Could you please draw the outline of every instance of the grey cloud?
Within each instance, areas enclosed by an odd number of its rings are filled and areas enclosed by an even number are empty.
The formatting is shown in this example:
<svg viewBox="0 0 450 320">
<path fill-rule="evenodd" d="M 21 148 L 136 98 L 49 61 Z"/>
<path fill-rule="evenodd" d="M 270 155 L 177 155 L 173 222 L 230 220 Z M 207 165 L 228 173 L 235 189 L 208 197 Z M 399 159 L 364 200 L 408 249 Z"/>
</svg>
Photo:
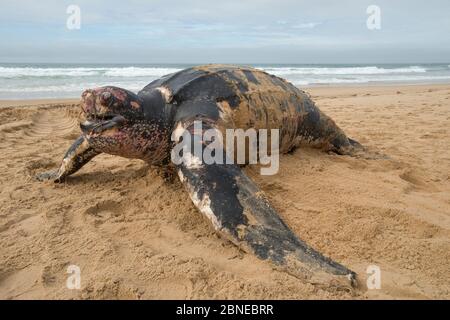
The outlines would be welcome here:
<svg viewBox="0 0 450 320">
<path fill-rule="evenodd" d="M 20 2 L 3 0 L 0 15 L 0 35 L 5 40 L 0 45 L 0 60 L 9 61 L 44 59 L 72 62 L 83 61 L 102 61 L 179 62 L 227 61 L 231 60 L 297 63 L 321 62 L 353 62 L 360 61 L 393 62 L 401 59 L 423 62 L 448 60 L 450 49 L 450 20 L 448 16 L 450 5 L 449 0 L 407 1 L 372 0 L 310 1 L 287 0 L 283 1 L 257 0 L 222 1 L 196 0 L 188 1 L 151 1 L 137 0 L 125 1 L 52 0 L 38 1 L 25 0 Z M 79 5 L 82 12 L 82 30 L 71 32 L 65 30 L 66 8 L 70 3 Z M 366 7 L 375 3 L 381 7 L 382 30 L 371 31 L 366 28 Z"/>
</svg>

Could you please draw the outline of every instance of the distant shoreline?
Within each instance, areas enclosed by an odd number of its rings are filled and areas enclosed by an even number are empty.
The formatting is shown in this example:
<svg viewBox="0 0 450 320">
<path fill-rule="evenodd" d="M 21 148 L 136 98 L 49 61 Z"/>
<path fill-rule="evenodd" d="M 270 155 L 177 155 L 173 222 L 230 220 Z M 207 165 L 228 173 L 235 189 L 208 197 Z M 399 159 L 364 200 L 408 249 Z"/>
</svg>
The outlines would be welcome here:
<svg viewBox="0 0 450 320">
<path fill-rule="evenodd" d="M 366 88 L 373 90 L 380 89 L 380 90 L 387 89 L 395 89 L 396 91 L 400 91 L 404 88 L 422 88 L 430 90 L 447 88 L 450 84 L 450 82 L 446 83 L 432 84 L 380 84 L 358 85 L 325 85 L 303 86 L 298 88 L 308 91 L 308 89 L 314 89 L 314 91 L 319 91 L 325 93 L 328 91 L 342 90 L 343 91 L 351 91 L 354 89 L 358 89 L 358 90 Z M 52 106 L 72 104 L 79 104 L 80 99 L 76 97 L 72 98 L 57 98 L 35 99 L 34 98 L 26 99 L 22 98 L 18 99 L 0 99 L 0 108 L 17 107 L 44 105 L 47 106 Z"/>
<path fill-rule="evenodd" d="M 33 106 L 40 105 L 60 105 L 73 104 L 77 103 L 81 100 L 76 98 L 62 99 L 58 98 L 38 99 L 31 98 L 29 99 L 25 99 L 21 98 L 19 99 L 3 99 L 5 100 L 0 99 L 0 108 L 13 107 Z"/>
</svg>

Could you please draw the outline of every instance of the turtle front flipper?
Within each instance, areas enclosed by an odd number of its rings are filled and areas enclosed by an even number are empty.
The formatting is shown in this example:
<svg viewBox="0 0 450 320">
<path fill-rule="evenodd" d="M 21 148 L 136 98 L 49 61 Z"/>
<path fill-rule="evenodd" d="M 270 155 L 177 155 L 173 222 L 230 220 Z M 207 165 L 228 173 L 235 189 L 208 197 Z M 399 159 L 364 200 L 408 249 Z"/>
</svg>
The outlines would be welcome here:
<svg viewBox="0 0 450 320">
<path fill-rule="evenodd" d="M 50 171 L 41 173 L 36 175 L 36 179 L 41 180 L 39 181 L 51 180 L 55 182 L 61 182 L 68 176 L 76 172 L 77 171 L 94 157 L 100 153 L 92 148 L 84 137 L 85 136 L 80 136 L 72 145 L 68 150 L 65 155 L 63 159 L 59 168 L 55 170 Z"/>
<path fill-rule="evenodd" d="M 210 221 L 217 232 L 244 250 L 252 253 L 264 260 L 269 260 L 282 270 L 311 283 L 331 285 L 342 288 L 348 288 L 356 285 L 356 274 L 352 271 L 338 263 L 322 255 L 297 237 L 280 218 L 263 193 L 250 178 L 246 176 L 239 166 L 232 164 L 221 164 L 215 163 L 209 164 L 195 156 L 194 149 L 190 149 L 189 160 L 176 164 L 179 177 L 189 194 L 194 204 Z M 202 155 L 209 145 L 202 140 Z M 191 126 L 185 126 L 186 130 L 197 135 Z"/>
</svg>

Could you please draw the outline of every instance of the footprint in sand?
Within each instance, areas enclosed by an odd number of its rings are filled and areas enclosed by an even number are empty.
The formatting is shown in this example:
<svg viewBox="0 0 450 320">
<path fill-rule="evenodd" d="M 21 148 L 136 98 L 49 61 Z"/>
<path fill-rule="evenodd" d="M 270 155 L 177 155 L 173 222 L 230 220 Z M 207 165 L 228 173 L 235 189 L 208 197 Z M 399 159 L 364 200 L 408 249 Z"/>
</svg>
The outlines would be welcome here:
<svg viewBox="0 0 450 320">
<path fill-rule="evenodd" d="M 84 211 L 84 217 L 86 221 L 92 223 L 95 227 L 99 226 L 108 221 L 111 222 L 115 222 L 118 218 L 123 216 L 123 206 L 118 202 L 111 200 L 105 200 L 100 202 L 95 205 L 90 207 Z"/>
<path fill-rule="evenodd" d="M 42 266 L 36 265 L 38 266 L 29 266 L 22 269 L 18 269 L 0 273 L 0 299 L 26 299 L 32 296 L 32 292 L 36 290 L 36 284 L 40 282 L 40 277 L 42 270 Z"/>
<path fill-rule="evenodd" d="M 154 282 L 155 286 L 153 290 L 148 288 L 146 291 L 146 298 L 153 299 L 191 299 L 193 292 L 193 283 L 189 280 L 181 278 L 175 278 L 171 279 L 158 279 Z"/>
<path fill-rule="evenodd" d="M 407 193 L 412 190 L 417 191 L 415 190 L 419 190 L 427 192 L 434 192 L 438 190 L 432 184 L 428 183 L 424 177 L 416 170 L 412 169 L 404 169 L 402 173 L 399 176 L 401 179 L 409 183 L 409 187 L 405 189 L 406 194 Z"/>
<path fill-rule="evenodd" d="M 6 231 L 15 227 L 17 227 L 17 225 L 33 216 L 32 214 L 26 213 L 24 214 L 22 214 L 18 215 L 12 219 L 5 222 L 0 225 L 0 232 L 2 232 Z"/>
</svg>

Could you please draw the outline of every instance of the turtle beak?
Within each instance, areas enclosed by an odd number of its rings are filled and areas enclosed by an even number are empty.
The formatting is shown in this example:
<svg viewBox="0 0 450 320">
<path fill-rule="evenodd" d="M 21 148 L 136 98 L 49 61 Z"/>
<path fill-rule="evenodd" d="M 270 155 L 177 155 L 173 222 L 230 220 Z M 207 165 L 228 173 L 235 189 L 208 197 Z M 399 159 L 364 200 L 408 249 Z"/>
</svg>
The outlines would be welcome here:
<svg viewBox="0 0 450 320">
<path fill-rule="evenodd" d="M 87 135 L 100 134 L 105 131 L 108 130 L 121 127 L 126 121 L 124 117 L 120 115 L 115 115 L 108 119 L 88 120 L 84 122 L 80 123 L 80 128 L 83 133 Z"/>
</svg>

